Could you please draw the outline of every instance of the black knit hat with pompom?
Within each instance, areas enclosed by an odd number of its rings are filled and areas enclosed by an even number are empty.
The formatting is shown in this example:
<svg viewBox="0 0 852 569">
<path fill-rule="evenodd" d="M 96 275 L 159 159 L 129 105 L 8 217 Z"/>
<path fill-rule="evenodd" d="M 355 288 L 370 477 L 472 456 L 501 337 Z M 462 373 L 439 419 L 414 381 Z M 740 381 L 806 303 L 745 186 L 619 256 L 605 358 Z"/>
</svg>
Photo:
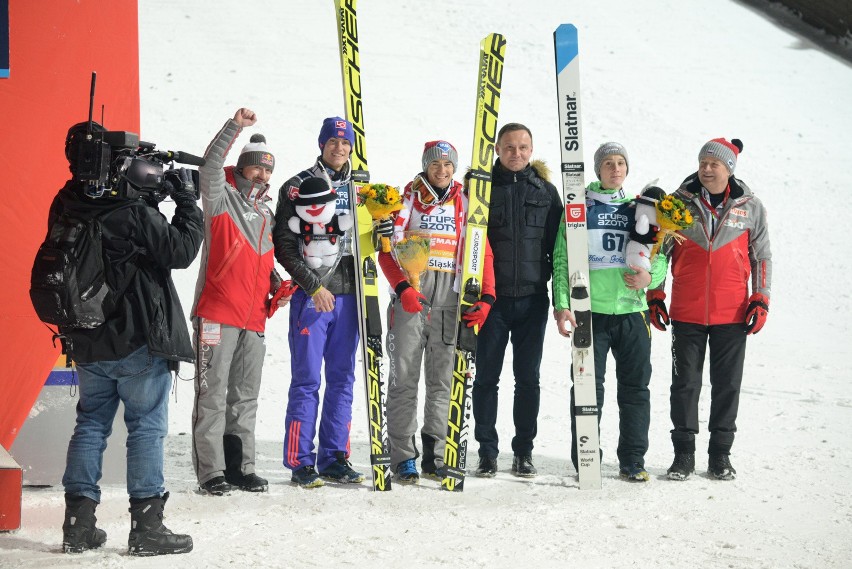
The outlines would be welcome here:
<svg viewBox="0 0 852 569">
<path fill-rule="evenodd" d="M 250 143 L 245 145 L 238 159 L 236 167 L 238 171 L 242 171 L 245 166 L 260 166 L 268 169 L 271 171 L 274 169 L 275 161 L 274 157 L 267 147 L 265 137 L 261 134 L 253 134 L 250 140 Z"/>
</svg>

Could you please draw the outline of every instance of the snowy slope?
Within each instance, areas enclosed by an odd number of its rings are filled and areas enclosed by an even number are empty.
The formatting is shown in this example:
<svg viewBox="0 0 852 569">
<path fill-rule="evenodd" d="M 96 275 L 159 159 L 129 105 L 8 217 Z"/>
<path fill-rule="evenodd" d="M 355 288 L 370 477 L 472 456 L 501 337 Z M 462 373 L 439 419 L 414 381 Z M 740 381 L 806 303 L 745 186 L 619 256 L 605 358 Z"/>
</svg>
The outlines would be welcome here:
<svg viewBox="0 0 852 569">
<path fill-rule="evenodd" d="M 359 7 L 366 124 L 372 180 L 402 185 L 418 171 L 423 142 L 440 137 L 454 142 L 465 165 L 470 151 L 478 41 L 494 30 L 508 37 L 501 120 L 527 123 L 535 137 L 535 156 L 558 166 L 558 137 L 551 33 L 559 23 L 574 22 L 580 30 L 584 137 L 587 164 L 599 142 L 614 139 L 624 143 L 631 155 L 627 190 L 634 192 L 656 177 L 668 191 L 694 170 L 699 146 L 714 136 L 739 137 L 746 144 L 736 171 L 767 205 L 774 256 L 773 300 L 767 328 L 750 340 L 733 461 L 741 476 L 733 483 L 719 483 L 703 476 L 704 456 L 698 455 L 699 475 L 681 484 L 663 479 L 672 457 L 668 431 L 669 335 L 654 331 L 651 448 L 645 460 L 653 479 L 643 486 L 619 481 L 614 457 L 617 433 L 614 371 L 610 370 L 602 428 L 605 476 L 601 492 L 580 492 L 569 459 L 568 346 L 550 324 L 542 370 L 542 406 L 534 456 L 541 475 L 527 482 L 509 475 L 512 378 L 504 372 L 499 428 L 503 446 L 499 475 L 493 480 L 469 479 L 461 496 L 439 492 L 434 481 L 373 495 L 367 486 L 306 491 L 291 487 L 280 459 L 289 374 L 286 311 L 271 320 L 257 429 L 259 473 L 272 481 L 269 494 L 208 498 L 195 494 L 189 447 L 192 383 L 181 382 L 172 405 L 167 460 L 168 526 L 193 535 L 196 551 L 174 559 L 131 559 L 125 555 L 128 519 L 124 488 L 107 486 L 98 518 L 110 537 L 104 549 L 73 558 L 59 554 L 63 505 L 61 488 L 25 491 L 23 530 L 0 536 L 0 567 L 162 567 L 166 562 L 188 567 L 249 567 L 366 566 L 371 559 L 388 566 L 504 567 L 509 566 L 801 568 L 852 567 L 852 455 L 852 396 L 849 391 L 852 302 L 846 281 L 852 273 L 842 226 L 829 220 L 847 197 L 843 170 L 852 141 L 852 69 L 735 2 L 653 1 L 574 2 L 547 0 L 526 3 L 362 0 Z M 273 187 L 314 160 L 319 125 L 324 117 L 343 113 L 332 1 L 140 1 L 142 137 L 166 148 L 201 154 L 217 128 L 241 106 L 252 107 L 278 161 Z M 353 462 L 366 471 L 368 453 L 363 388 L 358 382 L 352 434 Z M 175 274 L 185 306 L 190 305 L 198 266 Z M 700 403 L 704 429 L 709 408 L 709 386 Z M 823 198 L 841 192 L 828 208 Z"/>
</svg>

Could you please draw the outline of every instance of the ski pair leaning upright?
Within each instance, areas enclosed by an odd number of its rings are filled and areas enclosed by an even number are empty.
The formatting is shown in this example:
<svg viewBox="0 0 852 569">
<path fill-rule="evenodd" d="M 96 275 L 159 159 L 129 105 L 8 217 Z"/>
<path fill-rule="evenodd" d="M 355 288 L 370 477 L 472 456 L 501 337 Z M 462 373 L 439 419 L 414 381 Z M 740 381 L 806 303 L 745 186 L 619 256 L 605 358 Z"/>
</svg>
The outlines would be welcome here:
<svg viewBox="0 0 852 569">
<path fill-rule="evenodd" d="M 492 32 L 481 41 L 477 83 L 472 159 L 468 190 L 468 208 L 463 247 L 454 365 L 452 373 L 444 463 L 444 473 L 441 488 L 450 491 L 462 491 L 464 487 L 471 413 L 471 394 L 475 373 L 475 361 L 478 327 L 469 328 L 463 316 L 480 298 L 484 270 L 492 174 L 497 133 L 497 127 L 506 45 L 505 37 Z"/>
<path fill-rule="evenodd" d="M 574 313 L 577 325 L 572 334 L 572 363 L 575 405 L 571 411 L 575 416 L 578 457 L 578 474 L 581 489 L 601 489 L 601 474 L 598 417 L 592 327 L 584 171 L 582 143 L 579 61 L 579 48 L 576 27 L 570 24 L 562 24 L 554 31 L 554 39 L 561 156 L 561 168 L 565 214 L 565 234 L 567 245 L 567 261 L 570 269 L 569 280 L 571 309 Z"/>
<path fill-rule="evenodd" d="M 372 486 L 375 491 L 391 491 L 390 451 L 385 410 L 386 388 L 381 375 L 382 340 L 381 311 L 378 298 L 378 275 L 372 240 L 372 219 L 365 207 L 355 206 L 355 234 L 353 240 L 353 254 L 356 260 L 356 291 L 358 311 L 361 354 L 365 384 L 369 437 Z M 355 141 L 351 156 L 352 180 L 350 187 L 350 204 L 358 204 L 358 189 L 369 182 L 363 108 L 356 6 L 357 0 L 334 0 L 339 44 L 346 118 L 353 126 Z"/>
</svg>

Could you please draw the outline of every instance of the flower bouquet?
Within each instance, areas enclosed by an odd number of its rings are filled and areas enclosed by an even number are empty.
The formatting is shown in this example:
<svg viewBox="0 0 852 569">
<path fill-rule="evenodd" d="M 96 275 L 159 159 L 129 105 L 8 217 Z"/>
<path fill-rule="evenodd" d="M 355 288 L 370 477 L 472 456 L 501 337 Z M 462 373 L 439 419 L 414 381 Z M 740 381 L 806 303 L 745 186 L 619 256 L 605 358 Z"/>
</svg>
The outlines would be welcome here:
<svg viewBox="0 0 852 569">
<path fill-rule="evenodd" d="M 673 195 L 667 195 L 656 202 L 657 218 L 657 224 L 660 228 L 657 234 L 655 243 L 651 251 L 651 257 L 653 257 L 668 238 L 672 238 L 679 242 L 684 238 L 675 232 L 688 228 L 693 224 L 694 220 L 692 215 L 683 201 Z"/>
<path fill-rule="evenodd" d="M 393 256 L 405 274 L 408 281 L 416 290 L 420 291 L 420 278 L 427 268 L 429 263 L 431 243 L 431 234 L 426 231 L 405 231 L 399 240 L 393 244 Z"/>
<path fill-rule="evenodd" d="M 367 184 L 360 188 L 358 194 L 362 205 L 366 207 L 374 222 L 386 221 L 390 219 L 393 213 L 401 210 L 402 206 L 400 192 L 396 187 L 385 184 Z M 383 252 L 390 252 L 390 241 L 388 237 L 381 236 L 381 248 Z"/>
</svg>

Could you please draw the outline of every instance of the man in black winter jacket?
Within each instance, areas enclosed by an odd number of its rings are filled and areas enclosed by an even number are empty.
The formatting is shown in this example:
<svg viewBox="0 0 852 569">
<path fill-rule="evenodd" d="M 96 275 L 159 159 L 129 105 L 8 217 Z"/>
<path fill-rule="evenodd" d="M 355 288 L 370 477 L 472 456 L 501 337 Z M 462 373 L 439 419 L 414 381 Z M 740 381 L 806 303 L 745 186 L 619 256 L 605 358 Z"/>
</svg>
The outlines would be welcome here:
<svg viewBox="0 0 852 569">
<path fill-rule="evenodd" d="M 76 425 L 69 444 L 64 479 L 66 509 L 63 530 L 63 550 L 68 554 L 102 546 L 107 534 L 96 526 L 95 510 L 101 498 L 100 485 L 102 457 L 119 403 L 123 402 L 127 435 L 127 488 L 130 499 L 131 527 L 128 545 L 132 555 L 152 555 L 189 552 L 193 543 L 189 535 L 175 535 L 162 524 L 163 508 L 169 494 L 164 489 L 163 444 L 168 429 L 167 406 L 172 380 L 171 373 L 181 361 L 193 362 L 193 351 L 185 319 L 171 275 L 171 269 L 189 267 L 199 250 L 203 237 L 203 215 L 196 202 L 191 179 L 184 170 L 183 185 L 171 191 L 176 210 L 170 224 L 158 210 L 149 188 L 150 179 L 162 179 L 162 166 L 137 158 L 123 167 L 119 166 L 119 179 L 112 193 L 92 198 L 76 175 L 59 191 L 50 208 L 48 227 L 65 212 L 72 212 L 83 218 L 99 217 L 102 228 L 102 240 L 107 282 L 119 296 L 105 323 L 93 329 L 59 329 L 67 337 L 66 346 L 78 366 L 79 394 Z M 75 160 L 86 131 L 84 122 L 69 129 L 65 151 L 75 175 Z M 145 180 L 133 176 L 132 172 L 143 172 Z M 104 130 L 94 122 L 93 130 Z"/>
<path fill-rule="evenodd" d="M 531 131 L 523 125 L 509 122 L 499 130 L 496 146 L 498 158 L 494 166 L 488 229 L 488 236 L 494 256 L 496 299 L 488 318 L 478 335 L 476 366 L 477 372 L 473 388 L 472 402 L 475 421 L 475 437 L 479 444 L 479 464 L 476 475 L 489 478 L 496 473 L 499 450 L 496 426 L 498 402 L 498 386 L 506 348 L 510 337 L 513 345 L 513 367 L 515 382 L 513 416 L 516 433 L 512 441 L 513 455 L 512 474 L 523 477 L 533 477 L 537 473 L 531 457 L 536 430 L 540 396 L 539 373 L 549 306 L 547 285 L 552 273 L 552 254 L 563 209 L 561 197 L 554 186 L 546 179 L 549 172 L 542 162 L 529 163 L 533 148 Z"/>
</svg>

